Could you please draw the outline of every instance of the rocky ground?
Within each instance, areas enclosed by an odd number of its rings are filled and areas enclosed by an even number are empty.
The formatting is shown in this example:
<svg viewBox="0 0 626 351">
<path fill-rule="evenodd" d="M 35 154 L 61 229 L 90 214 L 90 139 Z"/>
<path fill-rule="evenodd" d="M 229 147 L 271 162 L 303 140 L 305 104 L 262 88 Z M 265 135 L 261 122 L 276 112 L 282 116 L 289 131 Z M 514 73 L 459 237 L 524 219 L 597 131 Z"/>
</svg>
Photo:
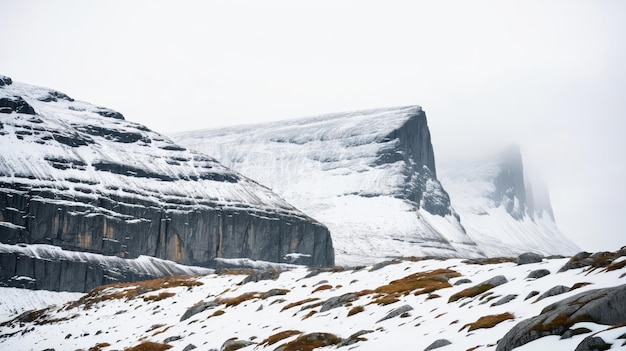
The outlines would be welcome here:
<svg viewBox="0 0 626 351">
<path fill-rule="evenodd" d="M 581 253 L 571 258 L 543 258 L 538 255 L 523 255 L 515 259 L 400 259 L 371 266 L 354 268 L 294 268 L 287 270 L 219 270 L 209 275 L 173 277 L 143 282 L 104 286 L 93 290 L 77 299 L 71 294 L 56 305 L 10 317 L 0 324 L 0 349 L 38 350 L 48 349 L 63 350 L 166 350 L 310 350 L 314 349 L 397 350 L 512 350 L 565 349 L 569 350 L 616 349 L 626 344 L 626 249 L 615 252 Z"/>
</svg>

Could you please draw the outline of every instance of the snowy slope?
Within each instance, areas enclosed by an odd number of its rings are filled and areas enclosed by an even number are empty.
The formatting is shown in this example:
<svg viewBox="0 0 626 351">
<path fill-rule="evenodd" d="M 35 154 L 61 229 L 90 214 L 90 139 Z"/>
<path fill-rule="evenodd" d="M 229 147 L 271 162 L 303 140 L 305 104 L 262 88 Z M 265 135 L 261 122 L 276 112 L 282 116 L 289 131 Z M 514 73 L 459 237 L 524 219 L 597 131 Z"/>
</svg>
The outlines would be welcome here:
<svg viewBox="0 0 626 351">
<path fill-rule="evenodd" d="M 84 102 L 76 101 L 56 91 L 16 82 L 0 88 L 0 98 L 20 97 L 36 110 L 36 114 L 0 114 L 1 129 L 0 148 L 0 182 L 12 182 L 16 181 L 45 186 L 52 182 L 57 190 L 69 196 L 86 196 L 95 198 L 97 193 L 110 193 L 122 196 L 131 196 L 123 189 L 133 189 L 132 197 L 160 202 L 166 206 L 170 198 L 178 198 L 242 209 L 254 206 L 269 212 L 277 211 L 299 216 L 303 215 L 268 189 L 257 184 L 224 167 L 212 158 L 180 147 L 167 138 L 138 124 L 124 120 L 122 116 L 113 111 Z M 106 166 L 117 164 L 127 165 L 136 172 L 143 172 L 145 176 L 122 176 Z M 88 184 L 91 191 L 81 189 L 81 184 Z M 189 179 L 203 179 L 200 186 Z"/>
<path fill-rule="evenodd" d="M 449 203 L 448 195 L 437 181 L 432 147 L 425 114 L 419 106 L 410 106 L 334 114 L 317 117 L 212 130 L 202 130 L 175 134 L 170 136 L 179 143 L 216 157 L 221 163 L 268 186 L 298 208 L 328 226 L 332 234 L 338 264 L 351 265 L 371 263 L 387 257 L 400 256 L 422 256 L 471 257 L 481 255 L 480 251 L 464 232 Z"/>
<path fill-rule="evenodd" d="M 442 183 L 449 192 L 453 205 L 461 217 L 461 222 L 472 239 L 477 242 L 488 257 L 499 256 L 511 257 L 527 251 L 539 252 L 548 255 L 553 254 L 570 255 L 580 251 L 577 245 L 560 232 L 555 222 L 546 186 L 538 178 L 531 184 L 528 176 L 524 169 L 521 153 L 518 147 L 513 146 L 498 154 L 481 160 L 451 163 L 441 166 L 439 174 Z"/>
<path fill-rule="evenodd" d="M 103 287 L 65 305 L 32 312 L 0 324 L 0 348 L 8 350 L 41 350 L 51 347 L 60 350 L 87 349 L 98 346 L 103 349 L 124 349 L 144 343 L 166 344 L 173 350 L 235 350 L 234 344 L 245 345 L 241 350 L 275 350 L 280 346 L 298 340 L 304 345 L 313 345 L 305 339 L 315 333 L 320 351 L 339 349 L 338 341 L 350 345 L 345 350 L 423 350 L 439 339 L 451 343 L 440 350 L 495 350 L 497 342 L 518 323 L 540 314 L 545 307 L 578 294 L 591 294 L 595 289 L 615 287 L 625 291 L 626 262 L 620 253 L 602 253 L 588 258 L 568 259 L 545 259 L 539 262 L 521 265 L 511 262 L 483 261 L 481 265 L 456 259 L 411 261 L 396 261 L 353 270 L 328 270 L 296 268 L 280 272 L 265 272 L 265 281 L 258 272 L 249 277 L 242 271 L 219 272 L 204 276 L 172 278 L 158 281 Z M 615 326 L 581 320 L 562 330 L 557 335 L 540 338 L 521 346 L 519 350 L 574 350 L 583 339 L 595 333 L 618 349 L 625 342 L 620 337 L 626 330 L 623 324 Z M 616 319 L 626 321 L 626 305 L 615 305 Z M 559 271 L 566 265 L 583 261 L 593 265 Z M 486 281 L 499 282 L 488 289 L 474 289 Z M 567 329 L 579 334 L 563 338 L 559 336 Z M 0 296 L 10 296 L 5 290 L 0 290 Z M 549 291 L 557 295 L 543 297 Z M 319 347 L 324 342 L 330 343 L 328 347 Z"/>
</svg>

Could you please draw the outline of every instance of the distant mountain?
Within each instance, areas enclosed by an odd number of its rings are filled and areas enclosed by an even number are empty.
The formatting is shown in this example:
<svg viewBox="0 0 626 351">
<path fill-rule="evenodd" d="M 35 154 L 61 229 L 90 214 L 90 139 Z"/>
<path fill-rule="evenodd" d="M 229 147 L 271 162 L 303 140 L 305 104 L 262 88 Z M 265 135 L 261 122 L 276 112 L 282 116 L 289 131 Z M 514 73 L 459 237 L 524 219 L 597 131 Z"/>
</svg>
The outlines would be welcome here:
<svg viewBox="0 0 626 351">
<path fill-rule="evenodd" d="M 332 234 L 338 263 L 350 265 L 367 264 L 395 256 L 413 256 L 474 257 L 482 255 L 482 251 L 465 232 L 446 192 L 437 179 L 434 155 L 425 113 L 419 106 L 401 107 L 333 114 L 317 117 L 291 120 L 272 123 L 179 133 L 171 136 L 178 143 L 216 157 L 221 163 L 268 186 L 298 208 L 328 226 Z"/>
<path fill-rule="evenodd" d="M 439 173 L 441 181 L 451 196 L 452 204 L 461 217 L 461 221 L 470 237 L 480 246 L 487 256 L 501 256 L 512 257 L 524 252 L 532 251 L 548 255 L 552 254 L 571 255 L 579 252 L 580 248 L 560 232 L 556 225 L 547 187 L 538 177 L 532 179 L 525 170 L 519 146 L 514 145 L 494 156 L 476 161 L 456 162 L 443 165 Z"/>
<path fill-rule="evenodd" d="M 73 99 L 57 91 L 14 82 L 8 77 L 0 76 L 0 243 L 5 244 L 0 252 L 0 283 L 13 285 L 19 277 L 35 279 L 35 288 L 49 288 L 42 277 L 56 276 L 61 279 L 60 267 L 43 260 L 28 264 L 29 259 L 19 259 L 40 249 L 22 251 L 15 245 L 28 244 L 52 245 L 67 251 L 79 251 L 131 259 L 146 255 L 188 265 L 211 266 L 215 258 L 247 258 L 278 262 L 290 262 L 318 266 L 334 264 L 334 252 L 328 229 L 295 208 L 267 188 L 223 166 L 211 157 L 189 150 L 139 124 L 126 121 L 120 113 Z M 110 277 L 95 263 L 88 266 L 100 282 L 108 282 Z M 74 255 L 67 255 L 63 262 L 72 262 Z"/>
</svg>

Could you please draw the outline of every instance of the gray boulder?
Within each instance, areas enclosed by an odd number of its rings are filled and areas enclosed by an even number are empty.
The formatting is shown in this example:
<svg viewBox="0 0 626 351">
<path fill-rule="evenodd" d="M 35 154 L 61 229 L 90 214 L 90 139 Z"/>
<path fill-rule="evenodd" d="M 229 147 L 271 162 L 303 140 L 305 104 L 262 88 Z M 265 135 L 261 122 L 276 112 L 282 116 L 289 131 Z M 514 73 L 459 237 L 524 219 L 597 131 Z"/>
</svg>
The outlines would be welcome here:
<svg viewBox="0 0 626 351">
<path fill-rule="evenodd" d="M 445 346 L 450 345 L 451 343 L 451 342 L 445 339 L 439 339 L 435 341 L 426 348 L 425 347 L 424 351 L 428 351 L 439 348 Z"/>
<path fill-rule="evenodd" d="M 323 304 L 320 310 L 320 312 L 324 312 L 344 305 L 349 302 L 354 301 L 357 297 L 358 296 L 354 293 L 348 293 L 343 295 L 327 299 Z"/>
<path fill-rule="evenodd" d="M 549 297 L 559 295 L 570 291 L 571 289 L 568 287 L 560 285 L 551 288 L 547 291 L 539 296 L 535 302 L 536 302 Z"/>
<path fill-rule="evenodd" d="M 529 253 L 524 253 L 518 256 L 515 262 L 519 265 L 529 264 L 534 263 L 538 263 L 542 261 L 543 260 L 543 256 L 539 254 L 528 252 Z"/>
<path fill-rule="evenodd" d="M 581 252 L 569 258 L 571 259 L 557 272 L 563 272 L 572 269 L 580 268 L 591 265 L 594 259 L 590 258 L 591 253 L 587 252 Z"/>
<path fill-rule="evenodd" d="M 519 295 L 515 294 L 510 294 L 503 297 L 497 301 L 491 304 L 491 307 L 493 307 L 505 304 L 515 299 Z"/>
<path fill-rule="evenodd" d="M 591 351 L 606 350 L 610 349 L 612 344 L 608 344 L 600 337 L 588 336 L 576 347 L 575 351 Z"/>
<path fill-rule="evenodd" d="M 530 272 L 526 278 L 527 279 L 538 279 L 548 275 L 551 273 L 549 270 L 545 269 L 537 269 L 539 270 L 534 270 Z"/>
<path fill-rule="evenodd" d="M 381 322 L 385 320 L 393 318 L 403 314 L 409 311 L 413 310 L 413 307 L 409 305 L 404 305 L 400 307 L 392 310 L 384 317 L 376 322 L 377 323 Z"/>
<path fill-rule="evenodd" d="M 219 304 L 214 301 L 204 302 L 206 301 L 202 301 L 198 303 L 187 309 L 183 315 L 180 320 L 181 322 L 191 317 L 196 314 L 200 313 L 210 308 L 212 308 L 218 306 L 218 305 Z"/>
<path fill-rule="evenodd" d="M 469 283 L 473 283 L 472 282 L 471 280 L 466 278 L 464 278 L 457 280 L 454 284 L 455 286 Z"/>
<path fill-rule="evenodd" d="M 224 342 L 220 348 L 220 351 L 232 351 L 251 345 L 255 344 L 256 343 L 250 341 L 244 340 L 235 339 L 231 339 Z"/>
<path fill-rule="evenodd" d="M 496 351 L 508 351 L 544 336 L 553 335 L 562 335 L 575 324 L 581 322 L 591 322 L 604 325 L 614 325 L 626 322 L 626 284 L 614 287 L 587 291 L 567 298 L 552 304 L 543 309 L 540 315 L 529 318 L 519 323 L 506 333 L 498 343 Z"/>
<path fill-rule="evenodd" d="M 273 270 L 269 270 L 267 271 L 263 271 L 255 272 L 249 275 L 240 282 L 239 285 L 243 285 L 250 282 L 256 282 L 264 280 L 276 280 L 280 276 L 280 272 L 278 271 Z"/>
</svg>

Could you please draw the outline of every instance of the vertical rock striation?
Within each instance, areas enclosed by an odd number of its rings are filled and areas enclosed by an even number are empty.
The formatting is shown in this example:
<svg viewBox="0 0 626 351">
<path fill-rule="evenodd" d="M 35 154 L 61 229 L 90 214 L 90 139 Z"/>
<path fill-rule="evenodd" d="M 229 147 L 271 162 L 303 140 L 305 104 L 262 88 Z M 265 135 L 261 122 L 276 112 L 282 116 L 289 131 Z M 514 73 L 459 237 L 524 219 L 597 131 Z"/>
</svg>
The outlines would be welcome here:
<svg viewBox="0 0 626 351">
<path fill-rule="evenodd" d="M 305 215 L 265 187 L 224 167 L 212 158 L 189 150 L 142 126 L 128 121 L 118 112 L 71 99 L 67 95 L 48 89 L 13 82 L 10 78 L 2 76 L 0 90 L 0 240 L 2 244 L 47 244 L 70 250 L 127 258 L 148 255 L 188 265 L 210 266 L 215 258 L 244 258 L 322 266 L 334 264 L 334 251 L 329 231 L 325 226 Z"/>
<path fill-rule="evenodd" d="M 418 105 L 335 114 L 263 124 L 181 133 L 171 136 L 178 142 L 214 156 L 224 164 L 269 186 L 288 201 L 328 226 L 332 233 L 339 264 L 365 264 L 396 256 L 425 255 L 474 257 L 482 254 L 475 244 L 466 234 L 450 204 L 450 198 L 437 179 L 434 154 L 425 113 Z"/>
</svg>

